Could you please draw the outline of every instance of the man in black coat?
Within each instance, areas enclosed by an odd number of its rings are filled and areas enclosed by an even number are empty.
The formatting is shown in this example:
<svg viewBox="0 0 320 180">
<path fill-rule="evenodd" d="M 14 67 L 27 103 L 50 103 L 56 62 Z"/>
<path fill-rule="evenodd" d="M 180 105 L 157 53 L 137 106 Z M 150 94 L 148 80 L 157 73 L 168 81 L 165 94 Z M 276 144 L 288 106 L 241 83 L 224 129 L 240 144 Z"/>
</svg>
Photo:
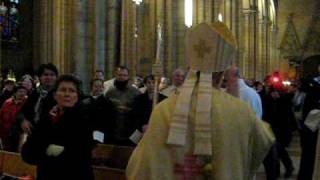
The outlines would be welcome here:
<svg viewBox="0 0 320 180">
<path fill-rule="evenodd" d="M 132 116 L 131 116 L 134 120 L 136 124 L 136 128 L 141 132 L 143 132 L 146 130 L 149 120 L 152 111 L 154 90 L 155 82 L 154 75 L 150 75 L 145 77 L 143 82 L 146 87 L 146 89 L 145 93 L 138 95 L 134 100 L 132 114 Z M 158 94 L 158 97 L 159 103 L 167 97 L 159 93 Z"/>
<path fill-rule="evenodd" d="M 299 180 L 301 179 L 306 180 L 312 179 L 313 169 L 314 169 L 316 149 L 317 137 L 318 131 L 314 132 L 313 132 L 309 129 L 303 124 L 301 132 L 301 142 L 302 152 L 301 156 L 300 167 L 298 177 Z M 303 121 L 304 121 L 310 111 L 314 109 L 319 109 L 320 107 L 320 69 L 319 70 L 319 74 L 309 78 L 308 77 L 305 83 L 303 83 L 303 87 L 305 88 L 306 94 L 302 112 L 302 117 Z M 320 68 L 320 64 L 318 67 L 319 68 Z"/>
</svg>

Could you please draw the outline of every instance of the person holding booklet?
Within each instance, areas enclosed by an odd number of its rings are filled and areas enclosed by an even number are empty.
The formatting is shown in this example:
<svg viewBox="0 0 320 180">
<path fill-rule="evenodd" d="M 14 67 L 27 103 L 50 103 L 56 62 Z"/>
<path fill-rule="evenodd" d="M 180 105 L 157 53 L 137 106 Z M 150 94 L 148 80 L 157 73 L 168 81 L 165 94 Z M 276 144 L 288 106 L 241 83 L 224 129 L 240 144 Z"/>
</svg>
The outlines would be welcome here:
<svg viewBox="0 0 320 180">
<path fill-rule="evenodd" d="M 92 127 L 89 122 L 89 114 L 86 110 L 85 105 L 80 103 L 79 98 L 81 94 L 81 81 L 72 75 L 63 75 L 58 78 L 53 90 L 53 93 L 56 104 L 50 111 L 48 114 L 45 114 L 40 118 L 39 123 L 35 128 L 33 133 L 28 138 L 22 149 L 22 159 L 26 162 L 37 166 L 37 180 L 44 180 L 71 179 L 84 180 L 89 180 L 93 179 L 93 174 L 91 166 L 91 154 L 94 144 L 92 136 Z"/>
</svg>

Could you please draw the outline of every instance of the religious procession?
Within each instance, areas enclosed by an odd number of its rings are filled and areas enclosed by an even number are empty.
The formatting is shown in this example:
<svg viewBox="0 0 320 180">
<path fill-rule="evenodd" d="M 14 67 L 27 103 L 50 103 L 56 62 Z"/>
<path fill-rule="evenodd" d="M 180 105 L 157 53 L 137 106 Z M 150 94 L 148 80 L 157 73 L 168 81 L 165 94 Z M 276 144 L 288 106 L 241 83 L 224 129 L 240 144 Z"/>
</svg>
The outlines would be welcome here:
<svg viewBox="0 0 320 180">
<path fill-rule="evenodd" d="M 153 70 L 154 74 L 129 80 L 129 69 L 123 65 L 114 69 L 114 78 L 105 81 L 103 71 L 97 69 L 90 84 L 90 94 L 84 94 L 82 87 L 82 82 L 77 76 L 70 74 L 59 75 L 56 66 L 51 63 L 40 65 L 37 76 L 25 75 L 16 82 L 13 77 L 4 81 L 4 86 L 0 97 L 2 106 L 0 110 L 1 163 L 2 173 L 6 170 L 13 171 L 6 164 L 16 163 L 25 178 L 42 180 L 59 179 L 136 179 L 259 179 L 258 170 L 263 165 L 266 179 L 291 178 L 294 170 L 299 167 L 294 165 L 288 151 L 294 131 L 300 131 L 302 150 L 298 179 L 317 179 L 318 177 L 317 132 L 319 125 L 319 76 L 312 78 L 306 85 L 299 82 L 285 87 L 280 76 L 274 75 L 267 76 L 263 82 L 254 82 L 243 78 L 239 69 L 234 63 L 238 43 L 224 24 L 219 22 L 212 24 L 202 23 L 194 27 L 189 35 L 187 43 L 187 67 L 174 70 L 171 78 L 161 77 L 161 61 L 156 62 Z M 284 171 L 280 169 L 283 162 Z"/>
<path fill-rule="evenodd" d="M 284 180 L 320 180 L 320 140 L 319 136 L 320 118 L 320 54 L 319 38 L 320 32 L 320 0 L 244 0 L 240 1 L 222 0 L 147 0 L 42 1 L 2 0 L 0 7 L 0 180 Z"/>
</svg>

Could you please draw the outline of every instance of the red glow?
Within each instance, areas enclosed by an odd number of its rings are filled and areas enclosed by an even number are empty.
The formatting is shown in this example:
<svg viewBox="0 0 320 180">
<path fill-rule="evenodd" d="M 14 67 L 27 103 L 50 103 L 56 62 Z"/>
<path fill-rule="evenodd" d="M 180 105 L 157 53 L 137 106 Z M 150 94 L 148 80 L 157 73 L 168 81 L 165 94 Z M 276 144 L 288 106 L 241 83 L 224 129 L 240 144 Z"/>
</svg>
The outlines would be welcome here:
<svg viewBox="0 0 320 180">
<path fill-rule="evenodd" d="M 273 82 L 279 82 L 279 78 L 278 77 L 274 77 L 272 78 Z"/>
</svg>

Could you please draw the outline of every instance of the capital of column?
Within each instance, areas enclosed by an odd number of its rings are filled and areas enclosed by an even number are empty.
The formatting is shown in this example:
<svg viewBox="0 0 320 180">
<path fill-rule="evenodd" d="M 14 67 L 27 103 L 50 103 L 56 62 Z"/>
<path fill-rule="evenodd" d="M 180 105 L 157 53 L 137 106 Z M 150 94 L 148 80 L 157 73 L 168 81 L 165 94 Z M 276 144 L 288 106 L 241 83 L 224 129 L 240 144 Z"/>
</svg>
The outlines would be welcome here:
<svg viewBox="0 0 320 180">
<path fill-rule="evenodd" d="M 255 14 L 253 15 L 257 14 L 257 12 L 256 8 L 251 8 L 253 7 L 249 8 L 246 8 L 242 9 L 242 12 L 246 15 L 250 15 Z"/>
</svg>

